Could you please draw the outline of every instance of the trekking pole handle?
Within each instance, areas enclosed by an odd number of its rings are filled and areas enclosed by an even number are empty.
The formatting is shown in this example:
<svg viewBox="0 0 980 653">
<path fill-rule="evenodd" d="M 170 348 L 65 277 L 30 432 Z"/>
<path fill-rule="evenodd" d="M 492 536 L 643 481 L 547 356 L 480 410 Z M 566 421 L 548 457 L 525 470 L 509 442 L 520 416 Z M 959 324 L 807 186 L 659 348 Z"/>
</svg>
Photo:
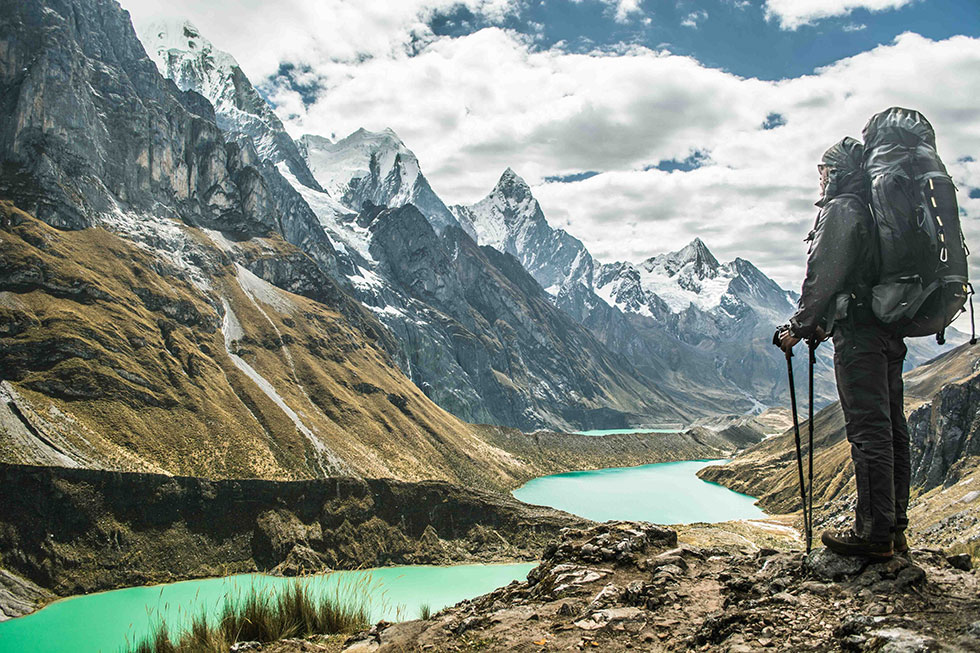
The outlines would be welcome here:
<svg viewBox="0 0 980 653">
<path fill-rule="evenodd" d="M 779 326 L 775 329 L 772 340 L 772 344 L 778 348 L 782 349 L 781 338 L 784 332 L 790 331 L 791 326 L 787 324 L 785 325 Z M 784 351 L 787 361 L 793 356 L 792 350 Z"/>
</svg>

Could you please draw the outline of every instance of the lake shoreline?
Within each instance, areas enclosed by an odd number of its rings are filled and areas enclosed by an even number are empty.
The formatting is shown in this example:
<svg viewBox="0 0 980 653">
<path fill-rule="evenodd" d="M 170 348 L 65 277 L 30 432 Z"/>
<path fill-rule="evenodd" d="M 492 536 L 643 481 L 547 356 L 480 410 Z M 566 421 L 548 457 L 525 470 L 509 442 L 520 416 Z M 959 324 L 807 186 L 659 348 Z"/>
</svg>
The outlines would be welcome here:
<svg viewBox="0 0 980 653">
<path fill-rule="evenodd" d="M 186 477 L 2 464 L 0 470 L 1 493 L 15 498 L 0 507 L 0 524 L 17 536 L 7 542 L 0 534 L 0 551 L 4 551 L 3 569 L 52 595 L 36 603 L 33 612 L 63 598 L 138 586 L 150 586 L 252 573 L 269 574 L 310 545 L 314 560 L 335 571 L 415 565 L 502 564 L 536 561 L 547 539 L 561 528 L 585 522 L 581 517 L 521 501 L 512 496 L 464 488 L 440 481 L 413 483 L 381 479 L 364 480 L 335 478 L 312 481 L 214 480 Z M 444 508 L 445 524 L 419 522 L 401 530 L 398 510 L 389 505 L 386 517 L 377 515 L 373 507 L 393 499 L 410 514 L 426 501 L 428 495 L 456 509 Z M 137 507 L 148 511 L 148 521 L 163 527 L 153 542 L 146 538 L 146 526 L 127 522 Z M 382 556 L 358 546 L 360 539 L 379 538 L 401 544 Z M 40 524 L 27 496 L 51 509 L 48 521 Z M 335 512 L 330 523 L 318 523 L 315 514 L 319 504 Z M 214 522 L 185 514 L 209 505 Z M 175 544 L 176 555 L 156 555 L 165 542 Z M 58 533 L 66 519 L 77 524 L 73 533 Z M 9 602 L 21 600 L 13 589 L 1 588 Z M 52 534 L 61 553 L 56 554 L 45 540 Z M 462 530 L 455 522 L 457 510 L 465 514 Z M 341 533 L 341 538 L 323 539 L 327 531 Z M 327 550 L 344 556 L 325 560 Z M 244 509 L 252 518 L 233 519 Z M 620 468 L 641 467 L 652 463 L 641 462 Z M 195 537 L 205 537 L 204 553 Z M 80 556 L 88 566 L 70 562 Z M 613 441 L 631 437 L 620 435 L 608 437 Z M 51 558 L 44 573 L 40 564 Z M 700 462 L 718 458 L 695 458 Z"/>
<path fill-rule="evenodd" d="M 701 469 L 725 462 L 729 459 L 697 459 L 643 465 L 567 472 L 537 478 L 514 490 L 511 495 L 523 502 L 561 510 L 596 522 L 613 521 L 645 521 L 658 524 L 675 525 L 703 522 L 713 523 L 741 519 L 764 518 L 768 516 L 757 504 L 757 497 L 733 491 L 718 484 L 706 482 L 697 476 Z"/>
<path fill-rule="evenodd" d="M 274 596 L 300 583 L 314 602 L 323 599 L 356 605 L 366 610 L 371 624 L 380 620 L 397 621 L 414 618 L 425 608 L 435 611 L 523 578 L 538 562 L 437 566 L 408 566 L 329 572 L 294 578 L 277 577 L 266 574 L 245 574 L 115 590 L 59 599 L 32 614 L 0 624 L 0 651 L 31 650 L 46 653 L 90 652 L 116 650 L 126 642 L 130 645 L 150 637 L 159 623 L 166 623 L 172 633 L 190 626 L 190 619 L 202 613 L 216 619 L 227 603 L 240 601 L 251 595 Z M 85 629 L 74 628 L 79 623 L 89 624 Z M 113 615 L 112 619 L 100 619 L 100 615 Z"/>
<path fill-rule="evenodd" d="M 293 575 L 327 568 L 337 570 L 423 564 L 502 563 L 536 560 L 545 543 L 562 528 L 583 523 L 581 519 L 549 509 L 527 506 L 510 497 L 436 481 L 413 483 L 384 479 L 333 478 L 314 481 L 217 480 L 67 468 L 0 465 L 0 546 L 4 568 L 59 597 L 87 594 L 97 591 L 257 572 Z"/>
</svg>

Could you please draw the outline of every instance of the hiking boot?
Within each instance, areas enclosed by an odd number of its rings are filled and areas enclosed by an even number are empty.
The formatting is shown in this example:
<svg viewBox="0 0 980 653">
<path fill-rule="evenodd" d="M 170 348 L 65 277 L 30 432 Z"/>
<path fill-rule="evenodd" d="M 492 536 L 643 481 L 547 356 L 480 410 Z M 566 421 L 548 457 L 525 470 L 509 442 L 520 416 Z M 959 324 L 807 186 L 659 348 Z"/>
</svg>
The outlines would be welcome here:
<svg viewBox="0 0 980 653">
<path fill-rule="evenodd" d="M 909 548 L 906 536 L 904 530 L 899 530 L 894 533 L 893 540 L 893 549 L 895 554 L 903 554 L 908 552 Z"/>
<path fill-rule="evenodd" d="M 842 533 L 834 533 L 830 531 L 824 531 L 821 536 L 821 540 L 827 548 L 841 555 L 854 556 L 863 556 L 885 558 L 893 557 L 893 546 L 891 540 L 878 542 L 859 537 L 851 530 L 850 530 Z"/>
</svg>

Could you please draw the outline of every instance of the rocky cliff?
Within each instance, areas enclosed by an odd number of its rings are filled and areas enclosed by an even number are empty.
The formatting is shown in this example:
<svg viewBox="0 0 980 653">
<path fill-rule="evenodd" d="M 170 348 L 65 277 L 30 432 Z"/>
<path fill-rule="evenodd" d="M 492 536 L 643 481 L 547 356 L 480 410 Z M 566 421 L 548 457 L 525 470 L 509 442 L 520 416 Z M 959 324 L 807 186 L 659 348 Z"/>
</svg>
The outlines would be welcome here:
<svg viewBox="0 0 980 653">
<path fill-rule="evenodd" d="M 284 163 L 287 169 L 303 184 L 311 188 L 322 190 L 310 171 L 297 145 L 286 132 L 281 121 L 271 107 L 252 85 L 233 57 L 213 46 L 194 25 L 186 21 L 171 22 L 155 22 L 141 27 L 140 38 L 147 53 L 164 77 L 172 79 L 182 91 L 194 91 L 204 96 L 212 105 L 218 127 L 227 133 L 243 136 L 251 141 L 260 157 L 274 164 Z"/>
<path fill-rule="evenodd" d="M 398 481 L 339 478 L 286 482 L 251 480 L 220 480 L 74 469 L 0 465 L 0 543 L 4 567 L 62 596 L 110 588 L 258 570 L 291 573 L 403 564 L 438 564 L 536 559 L 545 543 L 563 527 L 585 523 L 580 519 L 555 510 L 525 505 L 511 498 L 441 482 L 407 483 Z"/>
</svg>

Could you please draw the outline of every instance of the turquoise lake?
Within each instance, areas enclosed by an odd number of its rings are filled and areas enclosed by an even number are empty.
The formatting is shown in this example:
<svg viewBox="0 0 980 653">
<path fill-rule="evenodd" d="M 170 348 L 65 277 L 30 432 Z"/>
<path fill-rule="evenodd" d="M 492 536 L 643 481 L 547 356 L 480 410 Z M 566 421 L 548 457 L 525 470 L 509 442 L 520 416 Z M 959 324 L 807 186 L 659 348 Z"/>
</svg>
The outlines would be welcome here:
<svg viewBox="0 0 980 653">
<path fill-rule="evenodd" d="M 29 616 L 0 623 L 0 653 L 117 653 L 143 638 L 162 619 L 174 630 L 204 609 L 213 615 L 226 601 L 254 587 L 264 591 L 276 591 L 294 580 L 256 574 L 232 576 L 118 590 L 60 600 Z M 703 460 L 567 473 L 534 479 L 512 493 L 515 497 L 528 503 L 555 507 L 593 520 L 644 520 L 664 524 L 722 521 L 764 517 L 764 513 L 754 505 L 754 498 L 696 478 L 697 470 L 723 460 Z M 415 566 L 339 572 L 304 578 L 313 591 L 333 594 L 351 587 L 370 588 L 372 619 L 402 620 L 416 618 L 424 603 L 434 611 L 524 578 L 534 563 L 497 565 Z"/>
<path fill-rule="evenodd" d="M 576 432 L 574 434 L 592 436 L 601 436 L 619 434 L 657 433 L 680 433 L 685 432 L 681 429 L 659 428 L 629 428 L 627 429 L 604 429 L 581 431 Z"/>
<path fill-rule="evenodd" d="M 228 597 L 233 598 L 253 586 L 264 591 L 276 591 L 294 580 L 256 574 L 240 575 L 118 590 L 70 598 L 53 603 L 34 614 L 0 623 L 0 653 L 114 653 L 126 650 L 128 644 L 142 639 L 162 617 L 171 628 L 177 628 L 187 617 L 206 610 L 213 615 Z M 342 596 L 347 588 L 366 584 L 371 588 L 373 620 L 385 619 L 392 620 L 417 618 L 422 604 L 427 604 L 433 611 L 485 593 L 516 580 L 523 580 L 535 563 L 524 564 L 395 567 L 358 571 L 345 571 L 303 578 L 313 591 L 334 594 L 339 588 Z"/>
<path fill-rule="evenodd" d="M 618 520 L 643 520 L 663 524 L 678 524 L 698 522 L 713 522 L 764 517 L 765 513 L 754 505 L 755 498 L 729 490 L 719 485 L 702 481 L 695 473 L 703 467 L 726 462 L 722 460 L 704 460 L 654 464 L 634 467 L 565 473 L 533 479 L 512 493 L 518 499 L 527 503 L 554 507 L 595 521 Z"/>
</svg>

